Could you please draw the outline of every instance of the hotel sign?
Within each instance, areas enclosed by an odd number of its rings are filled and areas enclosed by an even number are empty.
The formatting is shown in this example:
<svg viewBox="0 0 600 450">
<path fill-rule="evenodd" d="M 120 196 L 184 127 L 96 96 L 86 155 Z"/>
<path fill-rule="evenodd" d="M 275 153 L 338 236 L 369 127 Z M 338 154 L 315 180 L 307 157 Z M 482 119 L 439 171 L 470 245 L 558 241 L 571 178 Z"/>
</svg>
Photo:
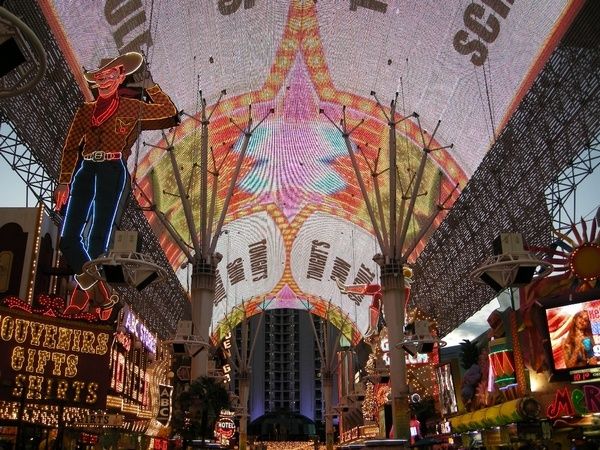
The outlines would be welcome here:
<svg viewBox="0 0 600 450">
<path fill-rule="evenodd" d="M 110 379 L 109 360 L 111 334 L 108 327 L 90 325 L 51 317 L 34 315 L 6 308 L 0 308 L 0 355 L 0 370 L 3 380 L 8 380 L 10 388 L 0 390 L 0 400 L 25 400 L 31 402 L 55 404 L 62 401 L 65 405 L 92 408 L 104 408 Z"/>
<path fill-rule="evenodd" d="M 227 417 L 221 417 L 215 425 L 215 430 L 218 435 L 227 439 L 231 439 L 234 435 L 236 431 L 236 427 L 235 423 L 231 418 Z"/>
</svg>

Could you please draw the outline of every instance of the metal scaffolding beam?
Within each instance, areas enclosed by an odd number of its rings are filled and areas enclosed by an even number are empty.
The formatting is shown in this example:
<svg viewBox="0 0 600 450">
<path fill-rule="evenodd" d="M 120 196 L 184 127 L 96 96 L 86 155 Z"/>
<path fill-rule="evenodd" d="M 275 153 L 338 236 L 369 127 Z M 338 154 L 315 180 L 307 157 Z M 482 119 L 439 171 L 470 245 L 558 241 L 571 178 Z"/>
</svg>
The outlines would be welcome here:
<svg viewBox="0 0 600 450">
<path fill-rule="evenodd" d="M 0 155 L 27 187 L 26 200 L 26 206 L 30 206 L 29 199 L 30 192 L 35 199 L 33 206 L 38 203 L 42 203 L 48 212 L 51 212 L 52 196 L 55 185 L 54 181 L 46 172 L 43 167 L 39 164 L 37 159 L 32 156 L 29 145 L 21 139 L 14 127 L 2 113 L 0 113 Z"/>
<path fill-rule="evenodd" d="M 561 172 L 550 186 L 546 192 L 546 200 L 549 211 L 557 230 L 568 233 L 572 224 L 580 221 L 582 215 L 590 211 L 577 211 L 577 188 L 585 179 L 597 169 L 600 164 L 600 142 L 597 136 L 590 144 L 585 147 L 581 153 L 577 155 L 573 161 Z"/>
</svg>

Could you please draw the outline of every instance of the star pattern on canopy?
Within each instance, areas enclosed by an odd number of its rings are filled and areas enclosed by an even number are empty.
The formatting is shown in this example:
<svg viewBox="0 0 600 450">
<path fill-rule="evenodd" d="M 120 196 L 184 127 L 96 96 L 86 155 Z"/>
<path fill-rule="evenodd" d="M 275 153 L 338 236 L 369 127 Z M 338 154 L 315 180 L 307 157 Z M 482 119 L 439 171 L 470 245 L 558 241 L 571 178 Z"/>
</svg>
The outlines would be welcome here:
<svg viewBox="0 0 600 450">
<path fill-rule="evenodd" d="M 214 160 L 210 171 L 219 173 L 216 212 L 222 204 L 243 139 L 241 129 L 245 119 L 247 105 L 251 104 L 253 113 L 260 115 L 271 109 L 275 111 L 252 136 L 228 211 L 226 224 L 256 211 L 265 210 L 274 218 L 285 241 L 286 257 L 284 274 L 271 292 L 256 293 L 255 300 L 277 299 L 277 293 L 286 287 L 298 298 L 314 297 L 313 302 L 326 301 L 301 290 L 291 274 L 290 250 L 296 234 L 311 212 L 324 211 L 353 222 L 369 232 L 373 231 L 341 133 L 320 112 L 320 108 L 336 120 L 340 119 L 343 105 L 351 123 L 361 124 L 352 137 L 360 169 L 367 180 L 367 191 L 373 196 L 372 162 L 381 155 L 378 169 L 385 173 L 388 132 L 387 121 L 374 100 L 336 89 L 330 75 L 321 38 L 314 4 L 292 0 L 278 50 L 266 80 L 259 90 L 224 99 L 216 105 L 209 130 L 209 143 Z M 182 235 L 186 234 L 185 221 L 180 202 L 172 193 L 176 190 L 167 158 L 162 158 L 161 150 L 149 150 L 139 165 L 139 173 L 146 173 L 139 184 L 145 195 L 163 211 Z M 431 194 L 419 200 L 409 237 L 416 236 L 441 197 L 451 194 L 456 185 L 465 185 L 468 178 L 448 152 L 444 150 L 431 155 L 424 178 L 424 191 Z M 176 151 L 184 179 L 190 179 L 189 192 L 197 192 L 199 138 L 199 113 L 186 119 L 173 131 Z M 420 158 L 420 131 L 416 124 L 408 120 L 399 131 L 398 151 L 400 160 L 404 162 L 399 190 L 407 190 Z M 161 236 L 161 243 L 171 264 L 176 268 L 185 262 L 185 257 L 167 234 L 161 231 L 161 226 L 153 215 L 149 214 L 148 219 Z M 434 223 L 434 229 L 443 220 L 441 214 Z M 413 257 L 424 247 L 425 236 Z M 452 193 L 451 205 L 460 192 Z M 383 194 L 383 201 L 386 205 L 389 194 Z"/>
<path fill-rule="evenodd" d="M 359 159 L 360 171 L 368 175 L 369 167 L 365 160 L 374 160 L 378 148 L 387 146 L 387 128 L 385 120 L 375 101 L 336 89 L 330 76 L 319 31 L 315 5 L 300 0 L 291 2 L 282 38 L 270 71 L 261 89 L 223 100 L 215 111 L 209 138 L 210 143 L 215 149 L 215 160 L 223 159 L 229 147 L 239 150 L 241 139 L 240 130 L 229 122 L 228 116 L 240 123 L 247 104 L 253 104 L 253 111 L 265 111 L 275 107 L 276 114 L 265 122 L 264 129 L 258 129 L 250 142 L 246 160 L 238 181 L 229 211 L 234 212 L 249 205 L 272 203 L 278 204 L 289 221 L 307 204 L 325 202 L 341 205 L 340 216 L 360 216 L 369 231 L 368 217 L 361 200 L 356 179 L 340 134 L 318 114 L 320 106 L 334 117 L 339 118 L 343 104 L 354 122 L 365 119 L 363 124 L 352 137 L 364 153 L 365 159 Z M 463 187 L 468 177 L 446 150 L 431 155 L 438 166 L 443 168 L 444 176 L 439 190 L 440 196 L 449 194 L 457 183 Z M 167 175 L 151 176 L 160 169 L 161 150 L 154 150 L 147 153 L 139 168 L 139 173 L 150 173 L 139 185 L 153 198 L 157 190 L 150 181 L 169 180 Z M 183 142 L 190 138 L 199 139 L 198 114 L 193 118 L 186 119 L 175 131 L 175 142 L 184 147 Z M 224 161 L 218 199 L 223 197 L 232 172 L 234 158 Z M 180 207 L 172 201 L 162 205 L 160 199 L 155 199 L 163 211 L 177 223 L 182 223 Z M 403 131 L 407 146 L 419 142 L 419 130 L 415 124 L 409 121 Z M 167 254 L 175 267 L 181 262 L 181 256 L 173 246 L 167 244 L 168 239 L 163 241 L 172 252 Z M 371 193 L 373 184 L 367 184 Z M 150 222 L 157 221 L 149 215 Z"/>
</svg>

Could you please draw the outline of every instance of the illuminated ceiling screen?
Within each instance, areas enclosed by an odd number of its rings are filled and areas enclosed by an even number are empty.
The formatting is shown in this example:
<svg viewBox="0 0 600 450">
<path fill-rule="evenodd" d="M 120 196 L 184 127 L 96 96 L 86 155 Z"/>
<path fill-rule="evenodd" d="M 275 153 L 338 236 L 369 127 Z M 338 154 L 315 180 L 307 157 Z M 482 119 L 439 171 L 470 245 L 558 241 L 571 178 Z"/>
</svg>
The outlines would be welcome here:
<svg viewBox="0 0 600 450">
<path fill-rule="evenodd" d="M 560 21 L 581 2 L 561 0 L 539 2 L 477 1 L 472 2 L 406 1 L 399 5 L 389 1 L 326 1 L 288 0 L 233 1 L 215 0 L 208 6 L 195 0 L 142 2 L 111 1 L 74 5 L 72 1 L 55 0 L 55 8 L 78 59 L 87 68 L 94 68 L 102 58 L 138 48 L 147 53 L 154 79 L 162 85 L 180 109 L 191 112 L 197 111 L 197 91 L 200 87 L 208 99 L 213 101 L 224 87 L 234 96 L 257 92 L 263 100 L 271 99 L 285 88 L 283 81 L 297 57 L 308 67 L 321 100 L 336 102 L 355 101 L 354 95 L 368 99 L 370 91 L 377 92 L 386 106 L 394 94 L 401 91 L 406 112 L 418 111 L 425 127 L 432 131 L 438 119 L 442 120 L 440 135 L 442 143 L 456 143 L 456 156 L 463 170 L 471 174 L 482 158 L 492 137 L 490 111 L 497 129 L 510 111 L 522 84 L 536 75 L 538 59 L 547 47 L 553 48 L 564 31 Z"/>
<path fill-rule="evenodd" d="M 242 144 L 249 103 L 255 123 L 271 109 L 275 110 L 252 135 L 226 220 L 227 233 L 220 237 L 218 251 L 225 256 L 220 263 L 214 324 L 243 302 L 249 308 L 271 308 L 275 305 L 305 305 L 326 314 L 324 305 L 335 299 L 340 310 L 355 321 L 357 303 L 334 292 L 331 275 L 340 269 L 352 283 L 363 263 L 374 274 L 373 254 L 378 252 L 368 217 L 342 135 L 319 110 L 323 110 L 337 125 L 344 105 L 350 125 L 359 125 L 350 138 L 372 202 L 376 197 L 376 181 L 369 177 L 375 168 L 385 174 L 389 131 L 387 120 L 370 93 L 375 91 L 385 110 L 398 92 L 397 120 L 416 111 L 420 118 L 403 121 L 397 127 L 399 194 L 404 195 L 419 164 L 424 141 L 432 140 L 431 148 L 455 144 L 453 149 L 432 152 L 426 165 L 421 190 L 429 194 L 418 198 L 415 215 L 408 227 L 407 241 L 410 245 L 435 212 L 440 200 L 450 195 L 450 207 L 478 165 L 583 2 L 579 1 L 510 2 L 505 0 L 454 1 L 416 0 L 402 2 L 339 0 L 176 1 L 158 0 L 151 2 L 112 0 L 75 5 L 72 1 L 55 0 L 55 11 L 65 34 L 80 65 L 94 69 L 102 58 L 139 48 L 147 55 L 153 78 L 187 115 L 174 133 L 176 154 L 191 193 L 198 192 L 200 88 L 211 110 L 223 88 L 228 92 L 211 118 L 209 141 L 215 160 L 209 169 L 219 173 L 214 218 L 215 224 Z M 170 164 L 163 150 L 138 143 L 128 164 L 136 169 L 138 185 L 166 216 L 182 236 L 188 235 Z M 154 216 L 148 216 L 172 265 L 178 269 L 185 259 Z M 307 276 L 315 269 L 309 263 L 320 247 L 315 241 L 331 244 L 320 282 Z M 147 132 L 144 141 L 165 146 L 159 133 Z M 385 209 L 389 195 L 382 175 L 382 203 Z M 428 239 L 426 233 L 409 260 L 413 260 Z M 266 254 L 268 271 L 263 279 L 263 259 Z M 352 235 L 358 244 L 350 247 L 348 238 Z M 433 230 L 443 218 L 443 213 L 433 223 Z M 441 121 L 434 139 L 430 136 Z"/>
</svg>

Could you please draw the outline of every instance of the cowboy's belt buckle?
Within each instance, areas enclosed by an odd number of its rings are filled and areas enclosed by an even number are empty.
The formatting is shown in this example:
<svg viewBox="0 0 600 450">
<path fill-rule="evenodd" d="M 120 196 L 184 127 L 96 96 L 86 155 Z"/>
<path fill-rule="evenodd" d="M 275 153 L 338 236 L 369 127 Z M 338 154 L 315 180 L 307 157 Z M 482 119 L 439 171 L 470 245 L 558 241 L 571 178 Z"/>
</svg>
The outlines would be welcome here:
<svg viewBox="0 0 600 450">
<path fill-rule="evenodd" d="M 105 159 L 105 153 L 102 151 L 95 151 L 92 155 L 92 160 L 96 162 L 103 162 Z"/>
</svg>

